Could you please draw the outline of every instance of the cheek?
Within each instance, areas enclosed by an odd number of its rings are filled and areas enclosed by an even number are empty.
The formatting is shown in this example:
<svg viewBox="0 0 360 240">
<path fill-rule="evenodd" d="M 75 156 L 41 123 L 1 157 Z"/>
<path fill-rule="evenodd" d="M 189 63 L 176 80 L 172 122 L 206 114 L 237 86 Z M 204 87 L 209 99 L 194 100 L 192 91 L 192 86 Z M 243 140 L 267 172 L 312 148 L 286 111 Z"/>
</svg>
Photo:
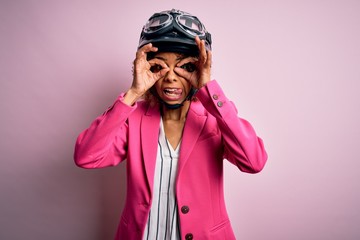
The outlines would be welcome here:
<svg viewBox="0 0 360 240">
<path fill-rule="evenodd" d="M 191 86 L 190 82 L 189 82 L 185 80 L 184 82 L 183 80 L 183 86 L 186 93 L 190 93 L 189 92 L 191 88 Z"/>
<path fill-rule="evenodd" d="M 155 88 L 157 93 L 159 94 L 161 91 L 161 81 L 159 81 L 161 80 L 157 81 L 154 85 Z"/>
</svg>

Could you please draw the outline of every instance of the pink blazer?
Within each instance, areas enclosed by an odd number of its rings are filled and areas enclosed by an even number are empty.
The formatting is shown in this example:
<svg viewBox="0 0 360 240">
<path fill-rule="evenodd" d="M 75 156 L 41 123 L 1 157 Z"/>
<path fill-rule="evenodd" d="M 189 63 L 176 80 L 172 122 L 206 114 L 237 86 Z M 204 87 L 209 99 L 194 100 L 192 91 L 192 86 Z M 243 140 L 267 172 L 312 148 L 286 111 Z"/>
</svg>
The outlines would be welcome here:
<svg viewBox="0 0 360 240">
<path fill-rule="evenodd" d="M 183 239 L 235 239 L 225 206 L 223 187 L 223 160 L 226 159 L 239 168 L 242 172 L 255 173 L 261 171 L 265 164 L 267 157 L 262 140 L 258 138 L 252 126 L 246 121 L 237 117 L 237 111 L 235 107 L 226 97 L 217 82 L 213 80 L 197 92 L 196 96 L 198 100 L 191 103 L 184 129 L 181 145 L 176 184 L 176 197 L 177 197 L 181 237 Z M 93 122 L 90 127 L 80 134 L 76 143 L 74 157 L 76 165 L 85 168 L 99 168 L 116 165 L 127 159 L 127 196 L 115 239 L 138 240 L 142 237 L 151 206 L 158 136 L 160 124 L 160 113 L 158 105 L 151 106 L 145 101 L 139 102 L 131 107 L 123 103 L 121 95 L 111 108 Z M 182 211 L 184 205 L 189 211 Z"/>
</svg>

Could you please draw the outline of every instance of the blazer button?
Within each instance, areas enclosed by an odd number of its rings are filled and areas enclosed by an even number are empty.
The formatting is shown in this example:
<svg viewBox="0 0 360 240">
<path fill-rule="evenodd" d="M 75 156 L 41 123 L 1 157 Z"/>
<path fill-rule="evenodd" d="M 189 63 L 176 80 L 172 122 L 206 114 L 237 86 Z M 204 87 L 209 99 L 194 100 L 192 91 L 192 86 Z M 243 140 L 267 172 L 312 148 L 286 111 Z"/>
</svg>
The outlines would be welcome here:
<svg viewBox="0 0 360 240">
<path fill-rule="evenodd" d="M 223 103 L 224 102 L 221 101 L 217 102 L 217 106 L 220 107 L 224 106 L 223 105 Z"/>
<path fill-rule="evenodd" d="M 182 206 L 181 209 L 181 211 L 183 214 L 187 214 L 189 211 L 190 210 L 188 206 Z"/>
<path fill-rule="evenodd" d="M 185 240 L 192 240 L 193 238 L 193 234 L 191 233 L 189 233 L 185 235 Z"/>
<path fill-rule="evenodd" d="M 218 100 L 218 98 L 219 98 L 217 94 L 214 94 L 213 97 L 214 100 Z"/>
</svg>

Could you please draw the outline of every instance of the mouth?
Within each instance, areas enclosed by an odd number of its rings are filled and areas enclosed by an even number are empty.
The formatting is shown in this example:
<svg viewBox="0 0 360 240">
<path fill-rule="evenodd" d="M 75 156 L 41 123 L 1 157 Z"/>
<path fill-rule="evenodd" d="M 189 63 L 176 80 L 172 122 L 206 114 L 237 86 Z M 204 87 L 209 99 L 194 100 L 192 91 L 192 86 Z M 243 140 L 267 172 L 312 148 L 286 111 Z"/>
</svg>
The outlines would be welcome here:
<svg viewBox="0 0 360 240">
<path fill-rule="evenodd" d="M 176 88 L 165 88 L 164 90 L 163 88 L 163 93 L 168 96 L 178 96 L 182 94 L 182 89 Z"/>
<path fill-rule="evenodd" d="M 183 91 L 181 88 L 164 88 L 163 91 L 164 96 L 169 100 L 177 100 L 181 98 Z"/>
</svg>

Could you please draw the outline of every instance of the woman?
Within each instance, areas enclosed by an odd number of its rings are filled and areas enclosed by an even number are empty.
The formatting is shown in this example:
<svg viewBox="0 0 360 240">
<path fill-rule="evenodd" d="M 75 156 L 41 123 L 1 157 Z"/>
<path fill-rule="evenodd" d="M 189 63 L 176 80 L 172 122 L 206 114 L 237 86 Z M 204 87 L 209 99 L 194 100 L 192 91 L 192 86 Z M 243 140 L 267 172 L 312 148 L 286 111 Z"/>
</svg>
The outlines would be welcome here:
<svg viewBox="0 0 360 240">
<path fill-rule="evenodd" d="M 237 111 L 234 105 L 229 101 L 216 81 L 210 78 L 212 58 L 211 49 L 211 36 L 197 17 L 175 9 L 154 14 L 143 28 L 133 68 L 133 81 L 129 90 L 119 96 L 112 107 L 94 121 L 89 128 L 80 134 L 77 140 L 74 154 L 76 165 L 85 168 L 98 168 L 116 165 L 127 159 L 127 196 L 115 239 L 235 239 L 225 206 L 223 188 L 223 160 L 227 159 L 243 172 L 254 173 L 261 171 L 265 164 L 267 156 L 261 139 L 257 137 L 251 125 L 246 121 L 237 117 Z"/>
</svg>

